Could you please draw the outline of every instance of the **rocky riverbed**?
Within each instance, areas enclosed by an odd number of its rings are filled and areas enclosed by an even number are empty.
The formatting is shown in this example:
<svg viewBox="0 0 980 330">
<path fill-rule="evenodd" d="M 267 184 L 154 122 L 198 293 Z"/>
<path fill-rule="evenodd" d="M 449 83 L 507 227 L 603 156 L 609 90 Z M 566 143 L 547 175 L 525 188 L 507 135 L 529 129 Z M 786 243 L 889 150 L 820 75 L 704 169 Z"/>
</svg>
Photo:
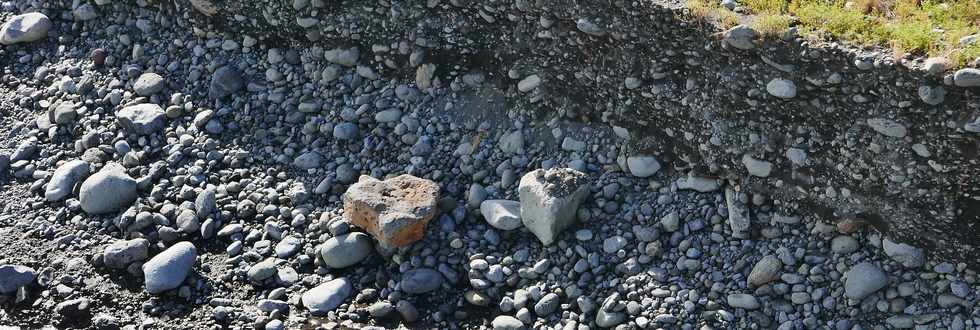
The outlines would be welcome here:
<svg viewBox="0 0 980 330">
<path fill-rule="evenodd" d="M 552 1 L 422 1 L 416 2 L 294 0 L 231 16 L 250 1 L 13 1 L 0 3 L 0 229 L 0 324 L 23 328 L 224 328 L 745 329 L 980 328 L 977 278 L 970 220 L 979 211 L 935 196 L 970 196 L 950 180 L 976 180 L 976 155 L 963 152 L 979 130 L 966 117 L 977 109 L 978 69 L 941 69 L 924 78 L 881 95 L 856 77 L 899 69 L 867 57 L 820 73 L 751 57 L 760 74 L 746 99 L 716 99 L 669 59 L 685 53 L 687 66 L 722 70 L 746 51 L 763 47 L 754 32 L 741 26 L 707 39 L 674 40 L 679 49 L 704 48 L 706 55 L 665 50 L 665 57 L 649 57 L 649 48 L 623 52 L 621 43 L 649 30 L 634 29 L 642 13 L 676 13 L 678 31 L 695 31 L 675 3 L 615 4 L 620 10 L 568 21 L 564 16 L 593 6 L 552 7 Z M 796 124 L 796 143 L 772 143 L 793 114 L 762 116 L 738 107 L 778 101 L 768 110 L 798 108 L 803 115 L 835 100 L 819 96 L 822 87 L 859 104 L 887 104 L 886 96 L 916 100 L 889 117 L 876 113 L 839 141 L 824 144 L 819 130 Z M 827 164 L 852 157 L 864 176 L 845 180 L 888 181 L 884 188 L 854 185 L 854 200 L 848 187 L 808 189 L 843 179 Z M 501 27 L 495 36 L 488 25 L 524 21 L 539 32 Z M 941 118 L 950 121 L 913 126 L 908 118 Z M 691 106 L 731 105 L 719 111 L 689 111 Z M 939 135 L 928 125 L 946 125 L 956 133 Z M 712 130 L 682 118 L 712 119 Z M 902 83 L 912 72 L 880 75 Z M 844 116 L 830 112 L 815 117 L 828 122 Z M 760 150 L 731 156 L 717 149 Z M 934 196 L 942 207 L 919 207 Z M 594 71 L 607 62 L 618 70 Z M 856 213 L 825 211 L 829 205 Z M 731 134 L 741 124 L 753 129 Z M 961 231 L 917 230 L 951 227 Z"/>
</svg>

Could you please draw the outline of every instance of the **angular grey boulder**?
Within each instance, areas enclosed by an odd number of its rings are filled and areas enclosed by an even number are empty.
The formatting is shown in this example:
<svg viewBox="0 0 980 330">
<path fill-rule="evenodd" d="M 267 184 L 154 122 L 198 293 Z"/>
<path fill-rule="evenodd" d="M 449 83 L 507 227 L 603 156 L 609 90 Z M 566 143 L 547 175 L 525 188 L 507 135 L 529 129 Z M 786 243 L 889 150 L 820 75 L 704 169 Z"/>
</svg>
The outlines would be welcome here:
<svg viewBox="0 0 980 330">
<path fill-rule="evenodd" d="M 626 321 L 626 313 L 615 312 L 610 310 L 601 309 L 597 312 L 596 319 L 596 325 L 602 328 L 612 328 Z"/>
<path fill-rule="evenodd" d="M 299 168 L 304 170 L 311 169 L 319 167 L 322 161 L 322 156 L 318 153 L 314 151 L 310 151 L 302 154 L 294 159 L 293 165 Z"/>
<path fill-rule="evenodd" d="M 141 238 L 127 240 L 121 240 L 108 245 L 103 252 L 103 262 L 108 268 L 122 269 L 126 268 L 129 264 L 135 261 L 141 261 L 146 259 L 148 255 L 149 240 Z"/>
<path fill-rule="evenodd" d="M 576 213 L 579 205 L 589 194 L 589 182 L 587 174 L 568 168 L 554 168 L 546 170 L 538 169 L 525 174 L 522 178 L 518 187 L 521 209 L 521 218 L 524 225 L 545 245 L 552 244 L 560 232 L 573 224 L 576 219 Z"/>
<path fill-rule="evenodd" d="M 157 73 L 148 72 L 141 75 L 136 81 L 133 86 L 134 91 L 141 96 L 149 96 L 158 93 L 164 89 L 166 85 L 165 79 Z"/>
<path fill-rule="evenodd" d="M 249 267 L 246 273 L 250 281 L 257 282 L 262 282 L 278 274 L 278 261 L 275 257 L 270 257 Z"/>
<path fill-rule="evenodd" d="M 733 47 L 744 50 L 755 49 L 755 45 L 754 41 L 760 36 L 755 30 L 748 26 L 744 25 L 738 25 L 724 32 L 723 36 L 725 43 Z"/>
<path fill-rule="evenodd" d="M 430 88 L 432 84 L 432 80 L 434 76 L 437 66 L 434 64 L 426 63 L 428 64 L 421 64 L 416 71 L 416 84 L 420 90 L 426 90 Z"/>
<path fill-rule="evenodd" d="M 197 215 L 193 210 L 187 209 L 182 209 L 178 214 L 176 218 L 176 225 L 179 232 L 188 234 L 192 234 L 197 231 L 200 227 L 200 223 Z"/>
<path fill-rule="evenodd" d="M 753 287 L 758 287 L 778 279 L 783 265 L 780 259 L 774 255 L 767 255 L 755 264 L 750 273 L 747 280 L 748 284 Z"/>
<path fill-rule="evenodd" d="M 212 76 L 209 87 L 209 98 L 216 99 L 224 97 L 236 92 L 244 87 L 244 83 L 241 74 L 237 68 L 231 65 L 226 65 L 217 69 Z"/>
<path fill-rule="evenodd" d="M 49 203 L 63 199 L 72 193 L 74 187 L 79 181 L 89 175 L 90 171 L 90 164 L 82 160 L 73 160 L 63 164 L 56 169 L 52 175 L 51 179 L 46 186 L 45 191 L 45 198 Z"/>
<path fill-rule="evenodd" d="M 72 123 L 79 116 L 75 108 L 75 105 L 70 102 L 64 102 L 53 108 L 49 110 L 48 114 L 48 118 L 50 122 L 55 124 L 62 125 L 66 125 Z"/>
<path fill-rule="evenodd" d="M 329 50 L 324 52 L 324 56 L 327 61 L 331 63 L 342 65 L 348 67 L 352 67 L 357 64 L 360 55 L 358 47 L 352 47 L 348 49 L 338 48 Z"/>
<path fill-rule="evenodd" d="M 594 23 L 591 19 L 585 18 L 579 18 L 576 22 L 576 28 L 580 31 L 589 35 L 597 37 L 601 37 L 606 35 L 606 31 L 599 26 Z"/>
<path fill-rule="evenodd" d="M 118 164 L 114 163 L 110 163 L 103 167 L 103 169 L 87 178 L 81 185 L 79 196 L 81 207 L 87 214 L 103 214 L 117 211 L 127 207 L 133 203 L 137 197 L 137 182 L 125 172 L 125 168 Z"/>
<path fill-rule="evenodd" d="M 335 279 L 319 285 L 303 293 L 301 300 L 304 306 L 309 310 L 311 314 L 320 315 L 330 312 L 340 306 L 351 294 L 353 290 L 352 285 L 348 279 L 342 278 Z"/>
<path fill-rule="evenodd" d="M 923 102 L 930 105 L 937 105 L 942 103 L 945 99 L 945 89 L 941 86 L 924 86 L 926 85 L 918 87 L 918 95 Z"/>
<path fill-rule="evenodd" d="M 159 293 L 179 287 L 183 283 L 196 261 L 197 255 L 196 247 L 192 243 L 186 242 L 179 242 L 158 254 L 145 263 L 142 268 L 144 273 L 145 287 L 147 292 L 153 294 Z"/>
<path fill-rule="evenodd" d="M 728 208 L 729 218 L 729 223 L 734 237 L 743 239 L 748 238 L 750 226 L 751 225 L 750 214 L 747 205 L 741 201 L 741 195 L 744 193 L 731 188 L 726 188 L 725 190 L 726 204 Z"/>
<path fill-rule="evenodd" d="M 11 160 L 10 161 L 10 156 L 9 156 L 5 154 L 0 154 L 0 176 L 2 176 L 9 168 Z"/>
<path fill-rule="evenodd" d="M 742 158 L 742 163 L 745 167 L 748 173 L 753 176 L 760 177 L 768 177 L 772 171 L 773 167 L 771 163 L 767 161 L 757 159 L 748 154 L 744 154 Z"/>
<path fill-rule="evenodd" d="M 488 223 L 495 228 L 507 231 L 519 228 L 522 224 L 520 216 L 520 203 L 516 201 L 504 200 L 486 200 L 481 203 L 480 208 L 481 213 Z"/>
<path fill-rule="evenodd" d="M 33 282 L 37 274 L 34 269 L 26 266 L 18 265 L 0 265 L 0 293 L 7 294 L 16 292 L 19 288 L 27 285 Z"/>
<path fill-rule="evenodd" d="M 195 200 L 195 209 L 197 217 L 202 220 L 207 218 L 215 211 L 217 207 L 216 202 L 216 194 L 214 188 L 210 187 L 198 194 Z"/>
<path fill-rule="evenodd" d="M 854 238 L 850 236 L 846 235 L 840 235 L 831 240 L 831 252 L 838 254 L 847 254 L 855 252 L 859 249 L 859 242 Z"/>
<path fill-rule="evenodd" d="M 116 115 L 119 125 L 131 134 L 146 135 L 160 131 L 166 126 L 166 115 L 163 109 L 159 105 L 147 103 L 128 106 L 117 112 Z"/>
<path fill-rule="evenodd" d="M 93 5 L 85 3 L 75 8 L 72 12 L 72 16 L 78 21 L 88 21 L 94 19 L 98 17 L 98 13 Z"/>
<path fill-rule="evenodd" d="M 923 250 L 914 246 L 902 243 L 898 243 L 886 238 L 882 242 L 882 247 L 886 255 L 908 268 L 915 268 L 922 267 L 926 262 L 925 254 Z"/>
<path fill-rule="evenodd" d="M 890 119 L 884 118 L 869 118 L 866 122 L 872 129 L 880 134 L 891 137 L 902 138 L 906 136 L 908 132 L 907 128 L 902 124 Z"/>
<path fill-rule="evenodd" d="M 627 165 L 631 174 L 637 177 L 644 178 L 651 176 L 661 169 L 661 165 L 655 156 L 644 155 L 635 155 L 627 158 Z"/>
</svg>

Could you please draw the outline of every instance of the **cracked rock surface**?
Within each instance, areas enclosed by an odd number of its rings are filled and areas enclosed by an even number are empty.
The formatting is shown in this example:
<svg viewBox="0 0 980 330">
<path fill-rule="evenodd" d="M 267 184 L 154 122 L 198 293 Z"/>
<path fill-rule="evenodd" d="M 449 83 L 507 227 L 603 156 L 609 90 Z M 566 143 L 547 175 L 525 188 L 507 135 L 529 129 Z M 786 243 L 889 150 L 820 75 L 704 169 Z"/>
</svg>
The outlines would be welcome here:
<svg viewBox="0 0 980 330">
<path fill-rule="evenodd" d="M 421 239 L 426 225 L 433 217 L 437 211 L 436 200 L 439 194 L 439 188 L 434 182 L 409 175 L 403 175 L 385 180 L 379 180 L 369 176 L 361 176 L 357 183 L 350 186 L 343 196 L 344 213 L 351 223 L 372 234 L 382 245 L 390 247 L 404 246 Z"/>
</svg>

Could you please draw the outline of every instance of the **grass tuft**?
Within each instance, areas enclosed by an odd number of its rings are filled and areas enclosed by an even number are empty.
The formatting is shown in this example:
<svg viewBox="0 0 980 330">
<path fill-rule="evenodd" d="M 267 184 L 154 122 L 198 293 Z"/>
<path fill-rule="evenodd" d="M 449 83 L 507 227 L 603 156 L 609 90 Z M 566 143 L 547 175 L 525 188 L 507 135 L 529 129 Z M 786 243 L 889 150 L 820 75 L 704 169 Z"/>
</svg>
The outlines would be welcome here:
<svg viewBox="0 0 980 330">
<path fill-rule="evenodd" d="M 842 2 L 833 3 L 821 1 L 807 1 L 802 3 L 796 2 L 791 9 L 799 18 L 804 32 L 810 32 L 825 31 L 840 38 L 857 41 L 864 44 L 879 43 L 884 39 L 880 28 L 870 19 L 860 12 L 844 9 Z"/>
<path fill-rule="evenodd" d="M 777 15 L 785 13 L 787 8 L 787 1 L 783 0 L 743 0 L 738 2 L 746 7 L 751 9 L 754 13 L 761 14 Z"/>
<path fill-rule="evenodd" d="M 857 0 L 852 2 L 852 9 L 856 10 L 861 13 L 866 15 L 879 14 L 885 14 L 889 12 L 889 8 L 886 3 L 882 0 Z"/>
<path fill-rule="evenodd" d="M 902 51 L 910 53 L 921 52 L 932 53 L 939 47 L 941 35 L 934 32 L 931 26 L 927 22 L 919 21 L 908 21 L 904 22 L 896 22 L 889 24 L 883 26 L 890 42 L 896 47 Z"/>
<path fill-rule="evenodd" d="M 792 21 L 791 17 L 786 15 L 764 14 L 756 17 L 750 25 L 755 30 L 765 37 L 780 37 L 788 30 Z"/>
<path fill-rule="evenodd" d="M 955 66 L 964 66 L 980 58 L 980 42 L 957 49 L 952 50 L 947 56 Z"/>
<path fill-rule="evenodd" d="M 688 0 L 686 5 L 688 9 L 691 16 L 700 20 L 705 20 L 709 18 L 713 8 L 708 1 L 704 0 Z"/>
<path fill-rule="evenodd" d="M 980 32 L 980 1 L 975 0 L 762 0 L 741 0 L 741 4 L 757 15 L 751 24 L 761 35 L 778 36 L 794 22 L 790 15 L 797 17 L 797 26 L 804 34 L 823 34 L 863 45 L 878 45 L 891 47 L 899 57 L 908 52 L 915 55 L 948 56 L 957 66 L 973 61 L 980 55 L 980 45 L 959 45 L 959 38 Z M 708 0 L 689 0 L 703 5 L 703 11 L 712 14 L 718 6 Z"/>
<path fill-rule="evenodd" d="M 715 19 L 720 27 L 725 29 L 730 28 L 739 24 L 739 18 L 737 14 L 721 6 L 720 2 L 708 0 L 688 0 L 687 5 L 690 15 L 699 20 L 704 21 L 711 19 Z"/>
<path fill-rule="evenodd" d="M 714 11 L 720 25 L 726 29 L 736 26 L 740 23 L 739 16 L 735 13 L 731 11 L 726 8 L 718 8 Z"/>
</svg>

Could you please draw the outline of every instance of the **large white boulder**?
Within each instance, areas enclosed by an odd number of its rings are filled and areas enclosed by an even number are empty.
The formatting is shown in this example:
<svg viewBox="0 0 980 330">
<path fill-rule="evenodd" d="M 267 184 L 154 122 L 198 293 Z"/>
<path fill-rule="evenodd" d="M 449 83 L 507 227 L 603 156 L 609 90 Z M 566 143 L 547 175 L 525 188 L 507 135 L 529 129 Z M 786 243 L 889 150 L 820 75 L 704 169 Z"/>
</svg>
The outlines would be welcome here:
<svg viewBox="0 0 980 330">
<path fill-rule="evenodd" d="M 0 27 L 0 44 L 8 45 L 20 43 L 36 41 L 45 38 L 53 24 L 45 14 L 36 13 L 29 13 L 13 16 Z"/>
<path fill-rule="evenodd" d="M 519 194 L 522 222 L 544 245 L 548 245 L 555 241 L 558 234 L 575 222 L 578 206 L 589 194 L 589 182 L 587 174 L 568 168 L 554 168 L 546 170 L 539 169 L 528 173 L 523 176 L 519 185 Z"/>
</svg>

